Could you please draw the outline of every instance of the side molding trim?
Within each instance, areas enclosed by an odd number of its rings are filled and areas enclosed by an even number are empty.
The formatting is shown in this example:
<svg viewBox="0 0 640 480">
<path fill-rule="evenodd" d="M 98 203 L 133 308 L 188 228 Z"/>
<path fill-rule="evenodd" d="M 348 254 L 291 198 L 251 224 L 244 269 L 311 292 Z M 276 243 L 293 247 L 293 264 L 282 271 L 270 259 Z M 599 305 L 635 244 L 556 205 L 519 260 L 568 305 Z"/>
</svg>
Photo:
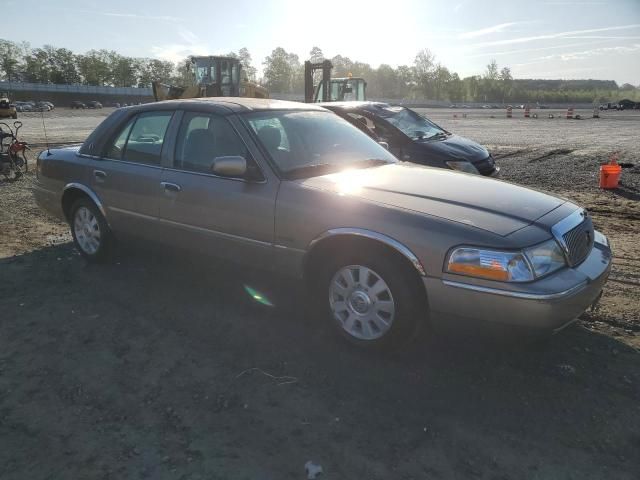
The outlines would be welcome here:
<svg viewBox="0 0 640 480">
<path fill-rule="evenodd" d="M 314 239 L 309 245 L 307 252 L 309 252 L 320 242 L 326 238 L 345 235 L 362 237 L 377 241 L 394 249 L 410 261 L 413 266 L 421 276 L 426 277 L 427 275 L 423 266 L 415 254 L 406 246 L 394 239 L 386 235 L 377 232 L 359 228 L 347 228 L 342 228 L 330 229 Z"/>
</svg>

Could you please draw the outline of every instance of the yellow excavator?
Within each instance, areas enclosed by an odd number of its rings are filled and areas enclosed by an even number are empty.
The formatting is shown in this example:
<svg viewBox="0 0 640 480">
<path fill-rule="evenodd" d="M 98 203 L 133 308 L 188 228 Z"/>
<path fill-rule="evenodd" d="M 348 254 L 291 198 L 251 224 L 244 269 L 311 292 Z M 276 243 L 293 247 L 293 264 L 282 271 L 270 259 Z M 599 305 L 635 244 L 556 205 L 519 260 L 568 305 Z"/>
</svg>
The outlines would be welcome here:
<svg viewBox="0 0 640 480">
<path fill-rule="evenodd" d="M 159 82 L 153 82 L 152 86 L 154 96 L 156 101 L 176 99 L 181 99 L 207 97 L 234 97 L 269 98 L 268 90 L 264 87 L 249 81 L 239 59 L 233 57 L 213 56 L 192 56 L 187 64 L 190 80 L 188 85 L 182 86 L 167 85 Z"/>
</svg>

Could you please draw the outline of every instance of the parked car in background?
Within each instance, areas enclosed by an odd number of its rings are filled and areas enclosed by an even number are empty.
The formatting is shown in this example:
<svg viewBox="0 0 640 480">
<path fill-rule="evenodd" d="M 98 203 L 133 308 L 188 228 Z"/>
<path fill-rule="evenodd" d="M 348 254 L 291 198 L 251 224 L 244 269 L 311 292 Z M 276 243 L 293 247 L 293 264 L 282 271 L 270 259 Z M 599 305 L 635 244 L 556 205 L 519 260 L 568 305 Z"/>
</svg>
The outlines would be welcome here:
<svg viewBox="0 0 640 480">
<path fill-rule="evenodd" d="M 618 102 L 618 108 L 621 110 L 630 109 L 634 109 L 636 106 L 636 102 L 634 102 L 628 99 L 624 99 Z"/>
<path fill-rule="evenodd" d="M 497 180 L 398 161 L 386 149 L 344 119 L 316 105 L 251 98 L 203 98 L 184 101 L 169 101 L 116 110 L 102 122 L 81 146 L 53 149 L 38 156 L 34 194 L 40 207 L 69 222 L 75 246 L 87 261 L 104 261 L 113 242 L 133 237 L 232 261 L 242 268 L 261 268 L 305 280 L 327 320 L 350 342 L 366 348 L 400 346 L 417 332 L 421 324 L 433 323 L 481 325 L 485 322 L 525 327 L 547 332 L 563 329 L 598 299 L 611 267 L 611 252 L 606 237 L 595 230 L 586 211 L 567 200 Z"/>
<path fill-rule="evenodd" d="M 99 109 L 103 108 L 103 106 L 100 102 L 96 101 L 90 101 L 86 103 L 87 108 L 92 109 Z"/>
<path fill-rule="evenodd" d="M 31 112 L 34 110 L 32 105 L 29 103 L 21 101 L 16 101 L 15 103 L 15 107 L 17 112 Z"/>
<path fill-rule="evenodd" d="M 48 102 L 36 102 L 34 109 L 34 111 L 42 111 L 40 112 L 50 111 L 51 109 L 51 107 Z"/>
<path fill-rule="evenodd" d="M 78 101 L 73 101 L 70 106 L 71 109 L 86 109 L 87 107 L 84 102 Z"/>
<path fill-rule="evenodd" d="M 360 129 L 379 142 L 387 143 L 391 152 L 399 159 L 429 166 L 445 168 L 489 176 L 498 176 L 500 168 L 496 166 L 491 154 L 482 146 L 468 139 L 452 134 L 411 109 L 380 102 L 329 102 L 320 105 L 334 112 Z"/>
</svg>

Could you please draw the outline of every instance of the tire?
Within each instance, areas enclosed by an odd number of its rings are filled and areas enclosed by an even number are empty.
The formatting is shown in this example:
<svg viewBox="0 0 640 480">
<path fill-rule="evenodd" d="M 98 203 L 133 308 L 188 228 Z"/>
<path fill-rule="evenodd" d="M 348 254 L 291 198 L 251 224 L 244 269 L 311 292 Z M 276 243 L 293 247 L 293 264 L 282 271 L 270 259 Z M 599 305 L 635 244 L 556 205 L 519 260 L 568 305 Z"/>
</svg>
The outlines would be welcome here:
<svg viewBox="0 0 640 480">
<path fill-rule="evenodd" d="M 73 203 L 70 211 L 69 218 L 69 222 L 74 243 L 80 254 L 90 263 L 103 263 L 109 258 L 113 244 L 113 236 L 106 221 L 101 213 L 94 203 L 89 198 L 80 198 Z"/>
<path fill-rule="evenodd" d="M 17 119 L 18 117 L 17 113 L 15 113 L 12 115 L 12 119 Z"/>
<path fill-rule="evenodd" d="M 426 297 L 424 291 L 417 286 L 408 267 L 395 258 L 374 248 L 366 253 L 353 253 L 331 261 L 325 270 L 319 283 L 319 292 L 328 318 L 339 334 L 349 342 L 361 348 L 371 350 L 395 350 L 405 345 L 417 335 L 419 328 L 426 322 Z M 350 274 L 354 285 L 350 285 L 345 281 Z"/>
</svg>

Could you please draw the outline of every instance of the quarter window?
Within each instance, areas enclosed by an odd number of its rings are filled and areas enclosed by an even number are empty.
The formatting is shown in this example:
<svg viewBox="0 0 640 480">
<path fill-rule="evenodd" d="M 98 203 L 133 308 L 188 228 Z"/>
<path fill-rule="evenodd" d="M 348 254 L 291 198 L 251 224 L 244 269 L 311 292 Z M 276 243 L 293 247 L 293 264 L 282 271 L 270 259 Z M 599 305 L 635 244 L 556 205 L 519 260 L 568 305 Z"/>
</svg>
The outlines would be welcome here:
<svg viewBox="0 0 640 480">
<path fill-rule="evenodd" d="M 135 119 L 131 119 L 124 128 L 118 135 L 107 151 L 106 157 L 112 159 L 121 160 L 123 155 L 126 144 L 128 138 Z"/>
</svg>

